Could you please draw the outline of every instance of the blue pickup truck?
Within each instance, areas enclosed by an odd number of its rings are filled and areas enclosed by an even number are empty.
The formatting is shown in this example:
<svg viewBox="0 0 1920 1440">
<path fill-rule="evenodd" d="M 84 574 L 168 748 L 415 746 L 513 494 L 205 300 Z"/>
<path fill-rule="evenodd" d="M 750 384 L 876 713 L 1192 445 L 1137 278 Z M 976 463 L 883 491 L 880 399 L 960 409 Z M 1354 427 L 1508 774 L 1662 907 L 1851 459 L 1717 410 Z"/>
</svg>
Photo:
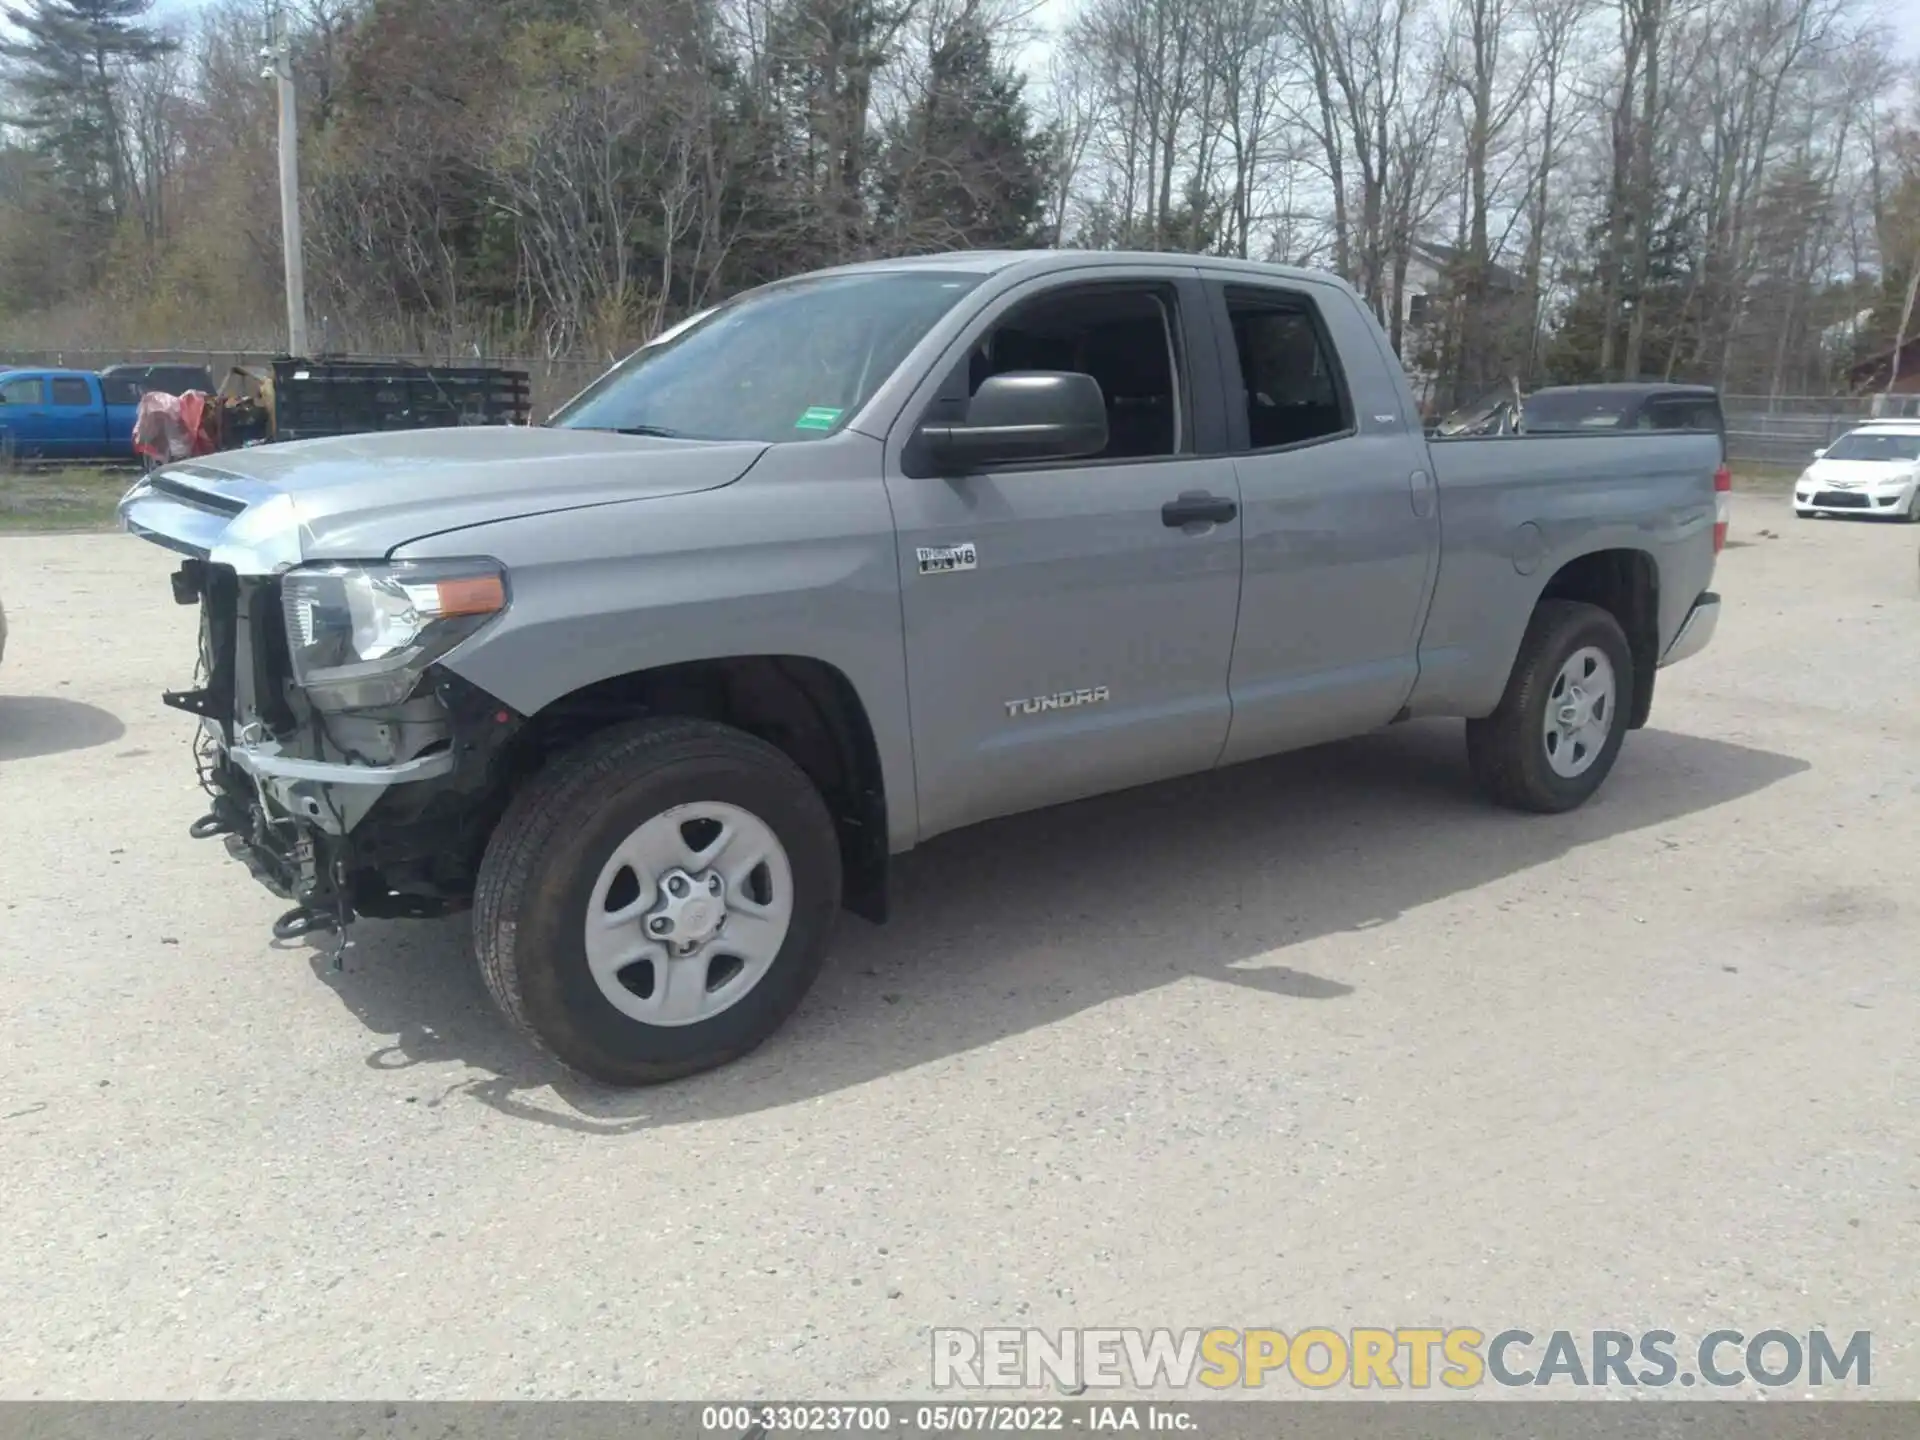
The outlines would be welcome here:
<svg viewBox="0 0 1920 1440">
<path fill-rule="evenodd" d="M 0 369 L 0 454 L 24 459 L 133 460 L 133 434 L 139 395 L 130 388 L 105 390 L 100 376 L 90 372 L 55 369 Z"/>
</svg>

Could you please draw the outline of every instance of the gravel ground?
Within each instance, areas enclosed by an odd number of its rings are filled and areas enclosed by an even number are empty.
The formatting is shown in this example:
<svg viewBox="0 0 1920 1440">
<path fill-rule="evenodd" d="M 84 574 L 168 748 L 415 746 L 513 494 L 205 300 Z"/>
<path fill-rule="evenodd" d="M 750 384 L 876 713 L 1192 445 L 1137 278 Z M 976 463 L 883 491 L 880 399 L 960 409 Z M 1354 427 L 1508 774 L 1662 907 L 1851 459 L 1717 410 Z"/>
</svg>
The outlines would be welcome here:
<svg viewBox="0 0 1920 1440">
<path fill-rule="evenodd" d="M 849 923 L 817 991 L 777 1040 L 727 1071 L 626 1095 L 580 1086 L 532 1058 L 489 1010 L 456 921 L 362 925 L 345 969 L 266 933 L 280 905 L 186 827 L 198 813 L 183 720 L 157 694 L 187 679 L 193 614 L 169 602 L 164 553 L 120 536 L 0 538 L 0 583 L 13 633 L 0 672 L 0 1141 L 0 1394 L 9 1397 L 866 1397 L 926 1394 L 930 1325 L 1467 1325 L 1497 1328 L 1872 1329 L 1874 1396 L 1920 1398 L 1920 1135 L 1915 1108 L 1920 838 L 1920 531 L 1790 518 L 1779 501 L 1750 503 L 1719 573 L 1729 610 L 1709 652 L 1663 675 L 1652 728 L 1631 737 L 1608 788 L 1583 812 L 1545 820 L 1492 812 L 1470 793 L 1455 725 L 1414 725 L 1319 751 L 949 836 L 904 862 L 895 924 Z"/>
</svg>

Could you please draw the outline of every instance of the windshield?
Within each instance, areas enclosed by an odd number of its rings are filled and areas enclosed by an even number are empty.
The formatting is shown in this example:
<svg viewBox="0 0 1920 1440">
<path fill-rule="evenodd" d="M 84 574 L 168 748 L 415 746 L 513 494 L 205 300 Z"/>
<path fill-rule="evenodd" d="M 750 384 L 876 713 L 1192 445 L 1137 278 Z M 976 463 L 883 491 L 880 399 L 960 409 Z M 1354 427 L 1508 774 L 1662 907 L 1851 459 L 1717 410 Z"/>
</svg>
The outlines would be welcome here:
<svg viewBox="0 0 1920 1440">
<path fill-rule="evenodd" d="M 748 293 L 632 354 L 556 413 L 549 423 L 560 428 L 609 430 L 699 439 L 773 441 L 817 439 L 833 433 L 861 407 L 922 337 L 982 277 L 949 272 L 897 271 L 816 276 L 777 284 Z"/>
<path fill-rule="evenodd" d="M 1828 449 L 1824 459 L 1892 463 L 1920 460 L 1920 433 L 1887 433 L 1853 432 L 1841 437 Z"/>
<path fill-rule="evenodd" d="M 1631 401 L 1622 396 L 1590 393 L 1543 394 L 1528 397 L 1523 408 L 1524 425 L 1527 431 L 1559 431 L 1619 427 Z"/>
</svg>

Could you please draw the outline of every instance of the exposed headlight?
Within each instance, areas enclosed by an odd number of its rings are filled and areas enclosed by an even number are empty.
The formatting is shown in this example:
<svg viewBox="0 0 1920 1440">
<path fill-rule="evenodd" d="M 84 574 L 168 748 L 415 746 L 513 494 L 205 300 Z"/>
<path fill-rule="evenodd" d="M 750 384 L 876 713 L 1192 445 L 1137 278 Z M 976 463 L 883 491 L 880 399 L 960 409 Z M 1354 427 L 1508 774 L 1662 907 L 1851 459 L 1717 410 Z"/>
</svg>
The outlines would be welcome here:
<svg viewBox="0 0 1920 1440">
<path fill-rule="evenodd" d="M 290 571 L 282 578 L 282 601 L 294 679 L 320 710 L 337 710 L 396 704 L 406 699 L 425 668 L 506 609 L 508 601 L 505 570 L 494 561 L 469 560 L 305 567 Z"/>
</svg>

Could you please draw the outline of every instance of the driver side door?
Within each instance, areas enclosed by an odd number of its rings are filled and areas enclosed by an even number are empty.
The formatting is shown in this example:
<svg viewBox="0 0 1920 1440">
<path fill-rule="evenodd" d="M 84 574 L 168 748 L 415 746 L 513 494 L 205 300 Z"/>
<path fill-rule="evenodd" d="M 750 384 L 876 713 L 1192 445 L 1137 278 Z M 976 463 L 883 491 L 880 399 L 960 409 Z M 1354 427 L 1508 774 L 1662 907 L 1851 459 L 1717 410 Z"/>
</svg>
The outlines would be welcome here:
<svg viewBox="0 0 1920 1440">
<path fill-rule="evenodd" d="M 42 375 L 0 375 L 0 459 L 10 456 L 35 457 L 44 454 L 47 440 L 46 380 Z"/>
<path fill-rule="evenodd" d="M 1239 486 L 1217 406 L 1219 356 L 1198 274 L 1171 279 L 1164 268 L 1133 275 L 1102 268 L 1098 280 L 1050 276 L 1001 296 L 949 351 L 906 409 L 888 445 L 887 484 L 898 532 L 908 679 L 922 838 L 973 822 L 1209 768 L 1220 755 L 1229 727 L 1228 678 L 1240 584 Z M 921 422 L 961 419 L 970 393 L 989 374 L 1042 369 L 1076 369 L 1100 380 L 1108 409 L 1109 449 L 1090 459 L 986 468 L 968 474 L 930 474 L 914 462 L 911 439 Z M 1199 496 L 1210 497 L 1207 520 L 1188 519 Z"/>
</svg>

